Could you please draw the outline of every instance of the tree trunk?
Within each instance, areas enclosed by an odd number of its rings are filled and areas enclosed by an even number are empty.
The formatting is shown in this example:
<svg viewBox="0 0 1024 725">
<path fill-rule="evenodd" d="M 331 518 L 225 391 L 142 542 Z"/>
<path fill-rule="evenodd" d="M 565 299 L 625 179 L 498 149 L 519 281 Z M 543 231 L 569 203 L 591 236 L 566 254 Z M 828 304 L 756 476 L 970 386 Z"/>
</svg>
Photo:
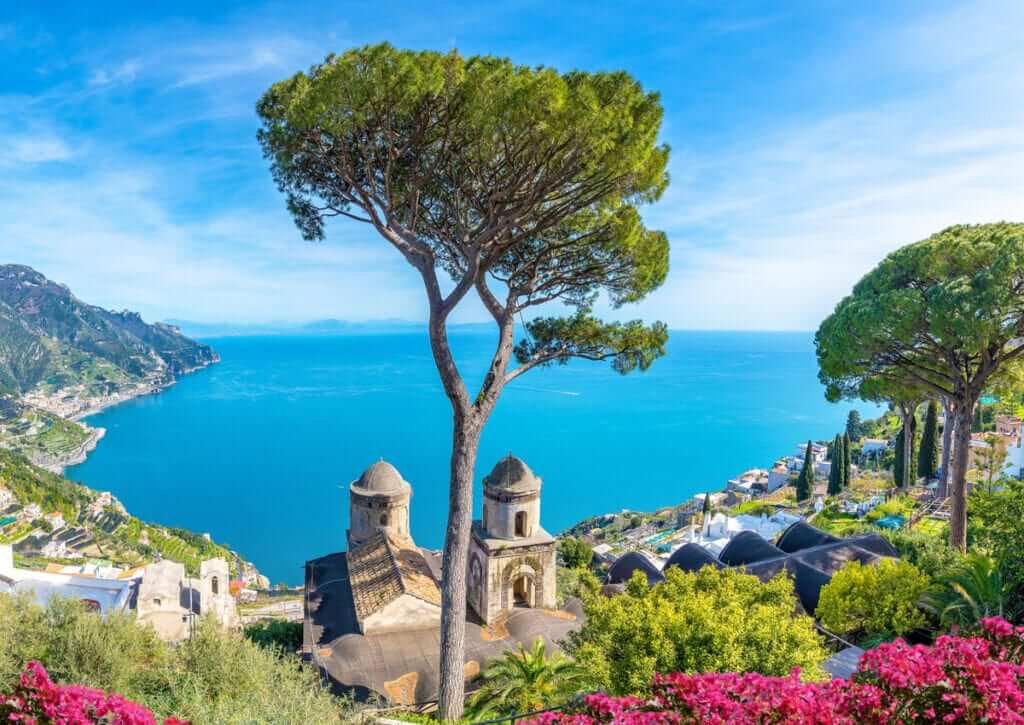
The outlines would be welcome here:
<svg viewBox="0 0 1024 725">
<path fill-rule="evenodd" d="M 953 443 L 953 432 L 955 428 L 955 416 L 953 408 L 948 400 L 943 397 L 944 421 L 941 460 L 941 476 L 937 493 L 938 498 L 946 498 L 949 494 L 951 455 Z"/>
<path fill-rule="evenodd" d="M 968 396 L 967 400 L 956 403 L 954 432 L 952 436 L 951 474 L 949 486 L 949 492 L 951 497 L 950 528 L 949 542 L 951 547 L 965 553 L 967 546 L 967 510 L 966 475 L 969 465 L 971 427 L 974 403 L 973 397 Z"/>
<path fill-rule="evenodd" d="M 453 444 L 451 458 L 448 526 L 442 560 L 442 610 L 440 648 L 439 713 L 443 721 L 456 721 L 462 718 L 464 699 L 464 645 L 466 625 L 468 548 L 472 523 L 472 499 L 475 464 L 482 425 L 472 415 L 457 410 L 454 416 Z"/>
<path fill-rule="evenodd" d="M 436 364 L 453 409 L 453 440 L 451 457 L 448 524 L 442 560 L 442 609 L 439 660 L 438 714 L 442 721 L 458 721 L 463 717 L 465 686 L 465 633 L 466 627 L 468 551 L 472 525 L 472 499 L 475 467 L 480 435 L 503 389 L 505 376 L 513 348 L 514 319 L 509 314 L 499 320 L 499 340 L 491 365 L 476 399 L 471 405 L 449 348 L 443 320 L 438 320 L 432 309 L 430 338 Z"/>
</svg>

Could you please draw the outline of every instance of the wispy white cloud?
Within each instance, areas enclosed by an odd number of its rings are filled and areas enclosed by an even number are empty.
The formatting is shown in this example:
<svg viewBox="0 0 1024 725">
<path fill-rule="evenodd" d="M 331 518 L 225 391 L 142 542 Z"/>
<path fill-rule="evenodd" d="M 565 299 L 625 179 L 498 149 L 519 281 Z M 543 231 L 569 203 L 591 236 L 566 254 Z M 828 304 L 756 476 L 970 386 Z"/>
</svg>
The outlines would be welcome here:
<svg viewBox="0 0 1024 725">
<path fill-rule="evenodd" d="M 0 168 L 9 168 L 17 166 L 42 164 L 51 162 L 70 160 L 73 154 L 72 150 L 62 138 L 51 132 L 6 132 L 0 127 Z"/>
<path fill-rule="evenodd" d="M 142 67 L 142 62 L 136 59 L 122 61 L 122 62 L 112 69 L 108 69 L 98 68 L 93 71 L 89 79 L 89 86 L 106 86 L 117 83 L 133 81 Z"/>
<path fill-rule="evenodd" d="M 714 149 L 685 149 L 674 158 L 684 178 L 648 216 L 650 223 L 669 230 L 673 243 L 672 271 L 667 285 L 639 308 L 642 313 L 690 327 L 748 329 L 813 329 L 857 280 L 890 251 L 953 224 L 1024 219 L 1024 105 L 1015 101 L 1024 91 L 1024 50 L 1005 28 L 995 31 L 996 19 L 970 21 L 959 8 L 947 15 L 926 17 L 907 27 L 896 28 L 870 45 L 870 52 L 882 56 L 891 79 L 902 78 L 903 92 L 853 110 L 820 115 L 798 113 L 787 123 L 761 129 L 757 136 Z M 942 68 L 942 82 L 905 82 L 919 67 Z M 854 63 L 860 56 L 851 51 L 834 60 L 838 64 Z M 962 46 L 985 46 L 985 54 L 963 51 Z"/>
<path fill-rule="evenodd" d="M 31 95 L 0 97 L 0 237 L 0 257 L 29 263 L 102 305 L 134 307 L 151 316 L 216 321 L 300 320 L 317 317 L 423 319 L 420 280 L 370 230 L 353 223 L 333 223 L 327 243 L 302 242 L 272 185 L 254 139 L 253 102 L 269 83 L 323 58 L 326 52 L 377 39 L 335 28 L 255 20 L 223 26 L 162 25 L 80 51 L 70 61 L 82 74 Z M 693 99 L 665 94 L 667 138 L 673 144 L 672 185 L 664 200 L 645 214 L 651 225 L 668 230 L 673 244 L 672 270 L 665 286 L 641 305 L 607 314 L 663 319 L 678 327 L 812 329 L 856 280 L 890 250 L 954 223 L 1024 217 L 1024 84 L 1024 52 L 1014 36 L 1024 20 L 1024 7 L 1008 3 L 997 8 L 958 5 L 885 28 L 849 28 L 844 43 L 803 58 L 796 81 L 814 94 L 754 110 L 714 145 L 694 129 L 720 119 L 675 113 Z M 536 35 L 490 52 L 523 51 L 521 59 L 573 67 L 585 62 Z M 717 35 L 772 33 L 786 18 L 718 19 Z M 416 17 L 396 37 L 427 37 L 430 18 Z M 475 37 L 471 27 L 449 25 L 437 38 Z M 462 320 L 484 317 L 481 309 L 460 310 Z M 494 18 L 477 8 L 474 23 Z"/>
</svg>

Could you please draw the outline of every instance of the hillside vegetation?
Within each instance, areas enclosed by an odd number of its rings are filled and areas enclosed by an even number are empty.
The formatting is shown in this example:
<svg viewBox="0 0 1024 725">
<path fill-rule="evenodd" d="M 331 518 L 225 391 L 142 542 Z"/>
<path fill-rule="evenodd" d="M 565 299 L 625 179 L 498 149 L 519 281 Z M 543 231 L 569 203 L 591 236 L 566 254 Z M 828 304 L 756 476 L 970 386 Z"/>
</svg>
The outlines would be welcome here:
<svg viewBox="0 0 1024 725">
<path fill-rule="evenodd" d="M 103 617 L 87 612 L 80 602 L 55 599 L 44 609 L 23 596 L 0 598 L 0 693 L 10 692 L 27 661 L 40 661 L 55 681 L 112 690 L 142 704 L 161 717 L 173 716 L 199 725 L 245 723 L 342 723 L 346 701 L 334 698 L 322 687 L 314 671 L 294 660 L 254 644 L 237 633 L 225 632 L 204 619 L 193 638 L 173 647 L 161 642 L 152 629 L 138 625 L 129 615 L 113 614 Z"/>
<path fill-rule="evenodd" d="M 215 353 L 207 346 L 184 337 L 175 327 L 159 323 L 147 325 L 137 313 L 110 311 L 82 302 L 65 287 L 50 280 L 29 267 L 18 265 L 1 265 L 0 270 L 0 388 L 17 393 L 26 393 L 38 387 L 50 393 L 80 384 L 93 394 L 108 394 L 124 383 L 143 381 L 167 384 L 180 374 L 215 361 Z"/>
<path fill-rule="evenodd" d="M 0 520 L 19 518 L 0 527 L 0 542 L 13 544 L 21 565 L 31 567 L 54 563 L 81 563 L 88 559 L 99 559 L 117 566 L 128 568 L 145 564 L 158 556 L 184 563 L 190 572 L 198 573 L 199 562 L 220 556 L 229 562 L 234 572 L 255 580 L 255 569 L 241 560 L 238 555 L 204 536 L 186 530 L 149 524 L 127 513 L 115 497 L 98 492 L 33 465 L 16 453 L 0 449 L 0 487 L 11 492 L 16 502 L 5 509 L 0 506 Z M 19 514 L 34 503 L 44 513 L 60 512 L 66 524 L 54 531 L 42 520 L 20 520 Z M 64 541 L 63 554 L 42 554 L 48 543 Z"/>
</svg>

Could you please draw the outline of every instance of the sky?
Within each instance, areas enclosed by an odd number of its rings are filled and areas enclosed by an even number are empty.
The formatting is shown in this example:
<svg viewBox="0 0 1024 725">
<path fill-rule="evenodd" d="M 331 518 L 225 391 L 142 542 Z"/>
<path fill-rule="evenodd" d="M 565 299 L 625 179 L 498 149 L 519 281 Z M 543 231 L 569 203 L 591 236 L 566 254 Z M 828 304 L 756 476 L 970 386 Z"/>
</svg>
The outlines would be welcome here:
<svg viewBox="0 0 1024 725">
<path fill-rule="evenodd" d="M 399 47 L 507 56 L 519 63 L 567 70 L 626 70 L 660 95 L 665 109 L 662 139 L 672 147 L 669 190 L 643 214 L 649 226 L 666 231 L 672 244 L 671 270 L 664 286 L 639 304 L 601 312 L 611 317 L 657 319 L 688 329 L 813 330 L 857 280 L 890 251 L 954 224 L 1024 219 L 1024 2 L 980 2 L 627 2 L 524 0 L 463 3 L 326 2 L 322 3 L 18 3 L 0 8 L 0 261 L 29 264 L 93 304 L 137 310 L 146 318 L 243 323 L 426 318 L 419 277 L 372 230 L 355 222 L 333 221 L 323 243 L 304 242 L 295 228 L 256 141 L 255 102 L 271 84 L 349 47 L 386 40 Z M 478 306 L 464 305 L 454 319 L 470 323 L 486 316 Z"/>
</svg>

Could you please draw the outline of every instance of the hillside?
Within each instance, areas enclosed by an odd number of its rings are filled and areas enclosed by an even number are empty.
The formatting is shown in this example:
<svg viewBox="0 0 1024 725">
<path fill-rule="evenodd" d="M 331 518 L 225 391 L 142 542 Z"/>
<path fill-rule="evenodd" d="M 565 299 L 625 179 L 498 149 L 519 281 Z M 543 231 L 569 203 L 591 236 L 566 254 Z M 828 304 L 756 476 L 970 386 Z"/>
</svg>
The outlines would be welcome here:
<svg viewBox="0 0 1024 725">
<path fill-rule="evenodd" d="M 12 544 L 23 566 L 69 565 L 112 566 L 127 569 L 145 564 L 159 556 L 184 563 L 189 570 L 197 571 L 200 560 L 222 556 L 230 562 L 233 572 L 253 585 L 265 586 L 254 566 L 243 561 L 238 555 L 204 535 L 144 522 L 130 515 L 119 501 L 109 493 L 98 492 L 32 465 L 17 453 L 0 449 L 0 543 Z"/>
<path fill-rule="evenodd" d="M 217 361 L 219 357 L 210 347 L 187 338 L 174 326 L 162 323 L 146 324 L 137 313 L 110 311 L 81 301 L 65 286 L 52 281 L 25 265 L 0 265 L 0 446 L 21 452 L 33 462 L 55 471 L 83 460 L 104 433 L 76 422 L 79 418 L 113 404 L 162 389 L 182 375 Z"/>
<path fill-rule="evenodd" d="M 146 324 L 137 313 L 110 311 L 82 302 L 66 287 L 50 280 L 29 267 L 18 265 L 1 265 L 0 270 L 0 385 L 9 392 L 25 394 L 32 392 L 57 393 L 72 388 L 81 388 L 84 394 L 99 396 L 112 394 L 125 385 L 135 384 L 166 385 L 181 375 L 216 361 L 216 355 L 210 347 L 184 337 L 176 327 L 160 323 Z"/>
</svg>

